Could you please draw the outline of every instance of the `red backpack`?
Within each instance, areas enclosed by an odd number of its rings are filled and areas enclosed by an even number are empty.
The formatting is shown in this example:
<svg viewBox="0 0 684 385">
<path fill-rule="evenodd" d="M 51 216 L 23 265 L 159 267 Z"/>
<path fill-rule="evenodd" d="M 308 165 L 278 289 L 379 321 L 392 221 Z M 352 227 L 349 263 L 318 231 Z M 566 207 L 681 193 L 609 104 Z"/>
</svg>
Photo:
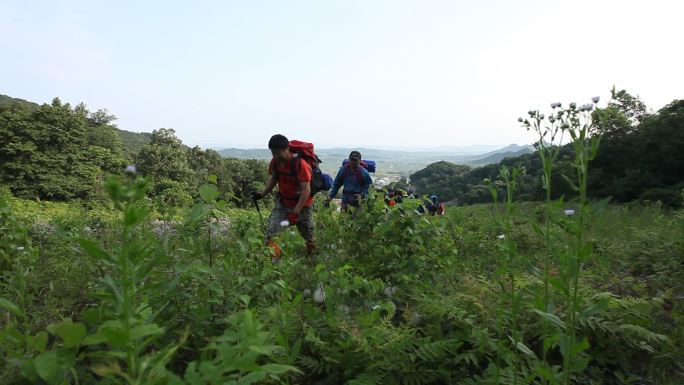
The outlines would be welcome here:
<svg viewBox="0 0 684 385">
<path fill-rule="evenodd" d="M 289 143 L 289 151 L 297 156 L 292 158 L 289 176 L 295 176 L 299 173 L 297 158 L 301 158 L 307 162 L 311 168 L 312 172 L 311 189 L 311 196 L 322 190 L 329 190 L 332 186 L 332 179 L 329 175 L 322 173 L 319 167 L 321 160 L 315 153 L 313 143 L 305 142 L 297 140 L 291 140 Z"/>
</svg>

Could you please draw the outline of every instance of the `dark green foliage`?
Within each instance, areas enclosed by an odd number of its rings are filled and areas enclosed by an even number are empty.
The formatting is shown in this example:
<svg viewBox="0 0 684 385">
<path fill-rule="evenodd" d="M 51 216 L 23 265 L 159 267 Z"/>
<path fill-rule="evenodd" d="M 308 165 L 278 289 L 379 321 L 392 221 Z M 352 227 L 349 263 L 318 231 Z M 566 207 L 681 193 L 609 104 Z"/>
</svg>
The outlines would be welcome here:
<svg viewBox="0 0 684 385">
<path fill-rule="evenodd" d="M 175 131 L 171 129 L 162 129 L 153 131 L 151 142 L 143 147 L 137 157 L 139 172 L 155 181 L 151 191 L 151 196 L 164 204 L 165 212 L 172 213 L 176 208 L 188 206 L 192 200 L 198 200 L 197 188 L 211 178 L 215 178 L 215 182 L 220 192 L 220 198 L 241 207 L 250 201 L 248 197 L 250 191 L 260 190 L 268 177 L 266 161 L 257 160 L 241 160 L 221 157 L 215 150 L 204 150 L 198 147 L 188 148 L 175 136 Z"/>
<path fill-rule="evenodd" d="M 82 110 L 76 109 L 55 99 L 51 105 L 46 104 L 34 110 L 25 109 L 7 110 L 0 114 L 0 181 L 11 187 L 13 193 L 21 197 L 60 200 L 91 197 L 100 182 L 103 171 L 113 171 L 123 167 L 124 162 L 114 136 L 107 134 L 108 126 L 93 125 Z"/>
<path fill-rule="evenodd" d="M 618 202 L 627 202 L 635 200 L 659 200 L 669 206 L 680 207 L 683 200 L 677 199 L 677 194 L 684 185 L 684 157 L 680 151 L 684 146 L 684 101 L 676 100 L 654 114 L 649 115 L 644 104 L 637 98 L 623 90 L 613 93 L 613 98 L 606 108 L 594 111 L 592 117 L 595 122 L 593 134 L 601 136 L 600 148 L 597 157 L 590 164 L 589 196 L 595 199 L 610 198 Z M 539 155 L 535 153 L 504 159 L 500 163 L 472 169 L 444 162 L 439 162 L 411 175 L 411 183 L 416 186 L 419 194 L 436 194 L 448 201 L 456 201 L 460 204 L 483 203 L 489 201 L 489 193 L 482 180 L 496 178 L 501 166 L 511 167 L 518 166 L 525 167 L 526 173 L 516 191 L 515 199 L 536 201 L 546 199 L 542 184 L 543 167 Z M 574 155 L 570 145 L 563 145 L 554 166 L 552 199 L 564 196 L 567 200 L 578 197 L 564 176 L 570 176 L 575 172 L 572 164 Z"/>
<path fill-rule="evenodd" d="M 104 108 L 91 113 L 83 103 L 73 107 L 55 99 L 51 105 L 39 105 L 1 95 L 0 104 L 0 182 L 10 187 L 13 194 L 20 197 L 47 200 L 101 199 L 104 194 L 102 184 L 104 177 L 109 174 L 122 175 L 127 164 L 137 164 L 137 171 L 154 181 L 149 193 L 163 214 L 174 214 L 178 208 L 186 206 L 199 199 L 196 189 L 213 175 L 220 192 L 220 198 L 243 207 L 250 191 L 261 189 L 268 176 L 265 161 L 228 159 L 222 157 L 215 151 L 187 147 L 176 137 L 173 129 L 160 129 L 150 133 L 134 133 L 118 129 L 113 123 L 117 118 Z"/>
<path fill-rule="evenodd" d="M 130 158 L 135 159 L 135 156 L 141 151 L 143 147 L 151 142 L 152 138 L 152 134 L 143 132 L 137 133 L 119 129 L 115 129 L 115 131 L 118 135 L 122 143 L 123 148 L 126 153 Z"/>
<path fill-rule="evenodd" d="M 684 145 L 684 101 L 674 101 L 653 115 L 645 116 L 630 110 L 625 111 L 611 104 L 607 109 L 595 112 L 599 119 L 599 132 L 606 132 L 606 138 L 602 141 L 601 148 L 595 162 L 596 175 L 592 180 L 591 186 L 597 196 L 612 196 L 616 201 L 623 202 L 634 200 L 662 199 L 662 202 L 675 207 L 683 203 L 675 198 L 677 190 L 681 190 L 684 179 L 684 157 L 681 151 Z M 633 115 L 639 116 L 639 120 L 630 120 Z M 605 119 L 606 115 L 617 117 Z"/>
<path fill-rule="evenodd" d="M 463 179 L 472 169 L 468 166 L 456 165 L 445 161 L 441 161 L 430 165 L 426 168 L 411 175 L 411 182 L 416 188 L 419 193 L 432 195 L 437 194 L 442 201 L 449 201 L 458 197 L 464 187 L 454 183 L 454 181 Z"/>
</svg>

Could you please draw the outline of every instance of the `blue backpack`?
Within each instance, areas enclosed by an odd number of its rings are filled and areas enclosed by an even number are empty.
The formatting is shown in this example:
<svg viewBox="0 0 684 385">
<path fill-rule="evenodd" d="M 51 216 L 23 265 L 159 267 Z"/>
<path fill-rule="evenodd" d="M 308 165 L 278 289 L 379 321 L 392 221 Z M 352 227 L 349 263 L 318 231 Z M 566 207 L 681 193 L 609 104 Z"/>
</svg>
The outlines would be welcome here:
<svg viewBox="0 0 684 385">
<path fill-rule="evenodd" d="M 329 191 L 332 187 L 334 182 L 332 176 L 326 173 L 321 173 L 322 180 L 322 184 L 319 190 L 317 191 L 326 190 L 324 191 Z"/>
</svg>

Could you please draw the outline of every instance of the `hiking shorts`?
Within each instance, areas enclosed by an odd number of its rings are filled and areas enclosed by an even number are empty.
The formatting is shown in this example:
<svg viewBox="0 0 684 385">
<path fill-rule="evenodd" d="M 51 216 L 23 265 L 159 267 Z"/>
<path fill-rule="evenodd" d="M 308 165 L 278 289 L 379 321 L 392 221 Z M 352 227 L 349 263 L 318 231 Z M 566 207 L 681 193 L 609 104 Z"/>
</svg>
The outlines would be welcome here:
<svg viewBox="0 0 684 385">
<path fill-rule="evenodd" d="M 293 211 L 293 209 L 283 206 L 279 200 L 277 200 L 269 218 L 267 237 L 267 242 L 283 229 L 280 224 L 282 221 L 286 220 L 289 213 Z M 312 206 L 307 206 L 302 209 L 297 218 L 296 226 L 299 232 L 307 242 L 307 244 L 311 244 L 314 242 L 313 219 L 313 213 Z"/>
</svg>

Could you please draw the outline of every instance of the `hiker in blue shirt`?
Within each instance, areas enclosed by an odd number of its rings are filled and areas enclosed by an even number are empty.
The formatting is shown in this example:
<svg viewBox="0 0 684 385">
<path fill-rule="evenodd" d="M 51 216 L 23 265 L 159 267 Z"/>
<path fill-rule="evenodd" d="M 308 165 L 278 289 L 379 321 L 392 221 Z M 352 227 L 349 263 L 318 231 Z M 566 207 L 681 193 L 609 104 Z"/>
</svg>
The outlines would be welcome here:
<svg viewBox="0 0 684 385">
<path fill-rule="evenodd" d="M 352 151 L 349 156 L 349 163 L 345 166 L 340 168 L 334 181 L 327 203 L 336 196 L 339 190 L 343 185 L 343 193 L 341 209 L 346 212 L 348 206 L 359 207 L 360 199 L 367 197 L 369 188 L 372 182 L 369 172 L 365 168 L 361 166 L 361 154 L 357 151 Z"/>
</svg>

